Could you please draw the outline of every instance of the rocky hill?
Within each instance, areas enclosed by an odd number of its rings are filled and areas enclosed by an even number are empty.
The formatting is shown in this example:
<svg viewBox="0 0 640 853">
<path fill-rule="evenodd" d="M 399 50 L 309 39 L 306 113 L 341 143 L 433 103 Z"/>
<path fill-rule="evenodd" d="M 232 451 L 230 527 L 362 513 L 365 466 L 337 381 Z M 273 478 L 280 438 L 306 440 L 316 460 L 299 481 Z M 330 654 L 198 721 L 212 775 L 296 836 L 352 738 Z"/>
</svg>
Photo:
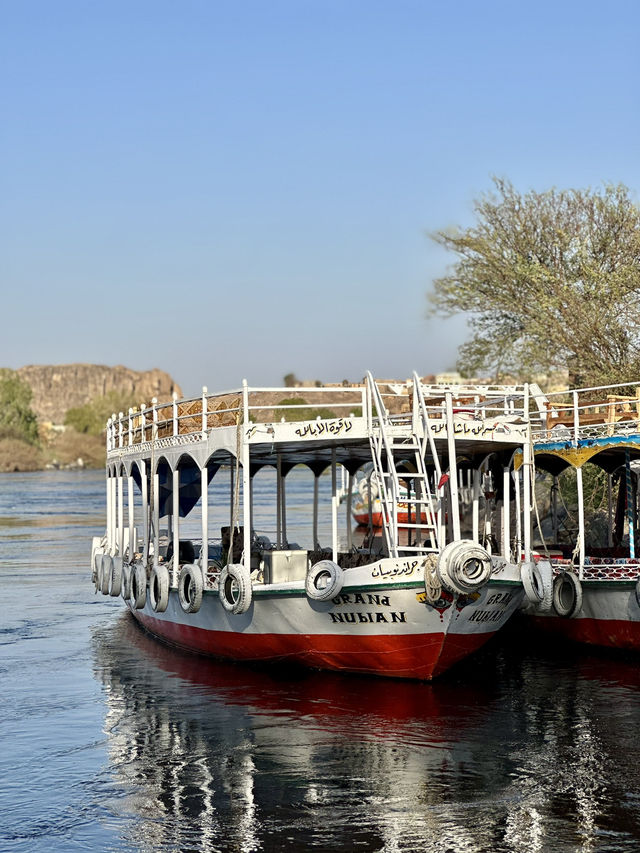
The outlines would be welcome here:
<svg viewBox="0 0 640 853">
<path fill-rule="evenodd" d="M 70 364 L 66 365 L 30 365 L 18 369 L 19 376 L 29 384 L 33 393 L 31 407 L 40 421 L 62 424 L 66 413 L 69 409 L 81 406 L 112 391 L 130 394 L 142 402 L 149 403 L 154 396 L 163 401 L 169 399 L 174 391 L 181 397 L 182 390 L 167 373 L 156 368 L 145 371 L 136 371 L 120 365 L 115 367 L 87 364 Z"/>
</svg>

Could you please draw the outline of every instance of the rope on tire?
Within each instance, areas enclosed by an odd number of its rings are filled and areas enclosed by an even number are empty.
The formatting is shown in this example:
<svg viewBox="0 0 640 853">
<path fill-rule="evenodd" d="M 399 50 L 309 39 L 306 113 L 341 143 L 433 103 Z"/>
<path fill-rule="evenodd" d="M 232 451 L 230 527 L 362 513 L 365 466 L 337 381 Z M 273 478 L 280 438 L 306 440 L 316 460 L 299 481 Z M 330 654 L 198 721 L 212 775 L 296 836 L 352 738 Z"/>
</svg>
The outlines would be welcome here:
<svg viewBox="0 0 640 853">
<path fill-rule="evenodd" d="M 424 564 L 424 580 L 426 600 L 432 604 L 438 601 L 442 594 L 442 589 L 437 572 L 437 555 L 433 554 L 429 554 L 425 559 Z"/>
</svg>

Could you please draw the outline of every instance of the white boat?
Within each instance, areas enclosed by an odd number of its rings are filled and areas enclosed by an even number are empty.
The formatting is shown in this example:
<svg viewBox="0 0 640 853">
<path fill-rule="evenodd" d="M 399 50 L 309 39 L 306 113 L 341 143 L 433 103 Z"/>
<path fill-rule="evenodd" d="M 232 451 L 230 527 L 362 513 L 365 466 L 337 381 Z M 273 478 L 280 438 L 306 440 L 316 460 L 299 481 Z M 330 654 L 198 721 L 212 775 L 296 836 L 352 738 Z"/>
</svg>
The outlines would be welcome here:
<svg viewBox="0 0 640 853">
<path fill-rule="evenodd" d="M 540 398 L 542 421 L 533 431 L 535 467 L 551 476 L 550 518 L 551 526 L 547 536 L 536 544 L 536 551 L 550 563 L 551 572 L 538 572 L 537 588 L 530 597 L 533 602 L 538 598 L 531 615 L 538 627 L 578 642 L 615 648 L 640 650 L 640 561 L 637 548 L 638 514 L 637 502 L 638 484 L 636 460 L 640 460 L 640 383 L 630 385 L 577 389 Z M 558 491 L 567 472 L 575 479 L 576 518 L 569 535 L 562 537 L 558 506 Z M 588 503 L 595 487 L 601 490 L 604 507 L 596 516 L 589 515 Z M 591 475 L 592 489 L 584 489 L 584 473 L 591 465 L 596 466 L 600 476 Z"/>
<path fill-rule="evenodd" d="M 152 635 L 198 653 L 235 660 L 294 663 L 316 668 L 430 680 L 485 643 L 506 623 L 522 601 L 521 562 L 511 551 L 509 488 L 501 512 L 488 513 L 481 491 L 481 473 L 491 458 L 509 483 L 515 451 L 530 452 L 527 387 L 494 389 L 468 398 L 463 413 L 458 406 L 461 390 L 424 386 L 416 375 L 399 390 L 368 376 L 361 386 L 304 389 L 321 406 L 330 400 L 332 416 L 300 421 L 276 417 L 277 402 L 291 389 L 241 389 L 153 406 L 112 416 L 107 427 L 107 528 L 104 536 L 93 541 L 91 564 L 96 590 L 123 598 L 133 615 Z M 344 543 L 339 541 L 338 471 L 341 465 L 353 476 L 365 464 L 373 462 L 384 508 L 382 534 L 358 545 L 349 522 Z M 294 466 L 303 464 L 314 473 L 307 547 L 291 546 L 287 539 L 286 477 Z M 277 488 L 273 507 L 275 542 L 255 527 L 252 479 L 265 465 L 275 467 Z M 212 478 L 229 476 L 228 520 L 219 544 L 212 543 L 208 486 Z M 318 543 L 319 479 L 326 469 L 331 471 L 330 530 L 327 543 Z M 517 499 L 517 527 L 527 555 L 532 549 L 527 465 L 522 501 Z M 460 517 L 458 468 L 473 471 L 474 495 L 469 519 Z M 401 484 L 407 477 L 409 461 L 415 516 L 402 520 L 397 511 Z M 192 529 L 195 516 L 200 536 L 185 537 L 182 531 Z"/>
</svg>

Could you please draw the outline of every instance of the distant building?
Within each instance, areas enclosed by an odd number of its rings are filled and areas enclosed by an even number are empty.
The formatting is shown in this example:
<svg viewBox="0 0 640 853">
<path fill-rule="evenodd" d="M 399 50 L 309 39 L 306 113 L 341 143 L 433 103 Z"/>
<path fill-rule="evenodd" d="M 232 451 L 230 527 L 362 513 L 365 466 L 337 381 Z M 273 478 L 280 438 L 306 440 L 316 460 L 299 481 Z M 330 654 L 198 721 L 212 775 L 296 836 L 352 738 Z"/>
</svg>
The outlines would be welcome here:
<svg viewBox="0 0 640 853">
<path fill-rule="evenodd" d="M 485 377 L 463 377 L 456 371 L 447 371 L 436 375 L 423 378 L 423 382 L 432 384 L 443 385 L 488 385 L 495 384 L 495 380 Z"/>
</svg>

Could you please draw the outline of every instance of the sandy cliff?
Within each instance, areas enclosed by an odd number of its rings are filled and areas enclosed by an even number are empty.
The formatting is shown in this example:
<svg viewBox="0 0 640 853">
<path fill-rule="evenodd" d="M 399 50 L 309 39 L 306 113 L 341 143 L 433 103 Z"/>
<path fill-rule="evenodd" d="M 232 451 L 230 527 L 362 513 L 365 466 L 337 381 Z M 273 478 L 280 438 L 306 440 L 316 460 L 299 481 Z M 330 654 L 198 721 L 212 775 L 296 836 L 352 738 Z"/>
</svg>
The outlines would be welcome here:
<svg viewBox="0 0 640 853">
<path fill-rule="evenodd" d="M 181 389 L 167 373 L 156 368 L 145 371 L 136 371 L 120 365 L 114 367 L 86 364 L 70 364 L 66 365 L 31 365 L 20 368 L 17 372 L 32 388 L 33 396 L 31 406 L 39 420 L 62 424 L 68 409 L 84 405 L 93 399 L 114 391 L 131 394 L 141 402 L 149 403 L 154 396 L 161 400 L 168 400 L 174 391 L 181 397 Z"/>
</svg>

